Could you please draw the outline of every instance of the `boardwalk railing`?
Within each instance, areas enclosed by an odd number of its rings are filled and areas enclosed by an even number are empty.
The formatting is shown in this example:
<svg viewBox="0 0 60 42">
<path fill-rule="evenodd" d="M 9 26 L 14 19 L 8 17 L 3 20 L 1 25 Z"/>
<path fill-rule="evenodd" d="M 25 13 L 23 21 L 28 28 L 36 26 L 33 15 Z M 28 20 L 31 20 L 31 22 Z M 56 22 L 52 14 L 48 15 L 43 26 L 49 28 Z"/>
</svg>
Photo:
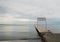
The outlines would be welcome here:
<svg viewBox="0 0 60 42">
<path fill-rule="evenodd" d="M 48 25 L 45 17 L 39 17 L 37 18 L 37 25 L 35 25 L 35 28 L 38 34 L 42 38 L 43 42 L 60 42 L 60 36 L 59 35 L 60 35 L 59 31 L 60 32 L 60 26 L 59 25 L 58 26 L 54 24 L 54 25 Z M 44 26 L 43 25 L 40 25 L 40 23 L 39 22 L 46 22 L 44 23 Z M 40 25 L 40 26 L 39 26 Z M 41 26 L 42 26 L 42 27 Z M 42 27 L 43 27 L 43 28 Z M 58 34 L 57 33 L 58 33 Z"/>
</svg>

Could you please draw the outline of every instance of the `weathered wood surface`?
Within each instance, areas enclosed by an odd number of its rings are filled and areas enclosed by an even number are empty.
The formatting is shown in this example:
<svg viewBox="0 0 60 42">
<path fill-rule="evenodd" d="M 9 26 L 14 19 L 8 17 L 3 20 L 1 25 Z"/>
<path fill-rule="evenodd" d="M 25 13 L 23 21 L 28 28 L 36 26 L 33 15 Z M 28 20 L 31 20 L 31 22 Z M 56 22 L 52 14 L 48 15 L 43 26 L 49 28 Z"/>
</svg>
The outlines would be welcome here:
<svg viewBox="0 0 60 42">
<path fill-rule="evenodd" d="M 48 32 L 48 30 L 44 29 L 41 27 L 37 25 L 35 25 L 36 29 L 38 29 L 39 32 Z"/>
<path fill-rule="evenodd" d="M 43 39 L 45 39 L 45 42 L 55 42 L 60 40 L 55 40 L 58 38 L 55 34 L 48 30 L 44 29 L 39 26 L 35 25 L 35 27 L 37 30 L 38 34 L 42 36 Z"/>
<path fill-rule="evenodd" d="M 60 42 L 60 33 L 56 33 L 54 34 L 55 36 L 55 42 Z"/>
<path fill-rule="evenodd" d="M 39 31 L 37 32 L 39 32 L 43 35 L 47 33 L 49 31 L 45 29 L 44 29 L 41 27 L 37 25 L 35 25 L 35 29 Z"/>
</svg>

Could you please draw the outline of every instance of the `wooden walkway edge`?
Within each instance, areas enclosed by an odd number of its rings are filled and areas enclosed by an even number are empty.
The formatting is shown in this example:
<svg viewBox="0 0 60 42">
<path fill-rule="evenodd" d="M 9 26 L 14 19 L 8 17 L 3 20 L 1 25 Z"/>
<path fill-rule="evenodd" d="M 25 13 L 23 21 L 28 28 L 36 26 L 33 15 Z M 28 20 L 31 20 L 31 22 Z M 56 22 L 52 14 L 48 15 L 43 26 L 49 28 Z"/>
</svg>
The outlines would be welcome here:
<svg viewBox="0 0 60 42">
<path fill-rule="evenodd" d="M 51 31 L 44 29 L 37 25 L 35 25 L 35 28 L 38 34 L 42 39 L 42 42 L 55 42 L 55 38 L 54 40 L 55 37 L 53 33 Z"/>
</svg>

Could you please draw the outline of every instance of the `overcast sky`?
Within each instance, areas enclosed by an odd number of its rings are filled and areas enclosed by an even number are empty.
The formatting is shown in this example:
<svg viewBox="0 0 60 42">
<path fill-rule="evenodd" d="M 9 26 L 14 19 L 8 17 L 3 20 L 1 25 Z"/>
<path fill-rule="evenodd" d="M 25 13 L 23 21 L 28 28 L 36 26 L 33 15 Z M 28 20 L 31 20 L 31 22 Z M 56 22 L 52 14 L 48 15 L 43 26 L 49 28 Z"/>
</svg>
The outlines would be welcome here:
<svg viewBox="0 0 60 42">
<path fill-rule="evenodd" d="M 22 19 L 24 20 L 25 18 L 28 22 L 28 19 L 33 19 L 39 17 L 53 18 L 60 18 L 60 0 L 0 0 L 0 20 L 3 21 L 1 20 L 6 21 L 6 20 L 9 21 L 15 19 L 19 19 L 17 20 Z"/>
</svg>

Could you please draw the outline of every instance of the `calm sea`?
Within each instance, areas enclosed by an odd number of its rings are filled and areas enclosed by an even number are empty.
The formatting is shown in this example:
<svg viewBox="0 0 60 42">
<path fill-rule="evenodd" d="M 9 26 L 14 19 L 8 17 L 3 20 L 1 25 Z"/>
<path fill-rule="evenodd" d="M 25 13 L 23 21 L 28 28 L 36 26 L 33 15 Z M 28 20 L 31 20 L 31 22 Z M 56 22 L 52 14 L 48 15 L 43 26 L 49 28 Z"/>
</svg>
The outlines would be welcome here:
<svg viewBox="0 0 60 42">
<path fill-rule="evenodd" d="M 34 23 L 35 24 L 37 23 L 29 22 L 31 23 L 27 23 L 17 24 L 0 24 L 0 39 L 23 39 L 26 38 L 24 39 L 29 38 L 39 38 L 39 37 L 34 27 Z M 54 33 L 60 33 L 60 25 L 58 24 L 54 24 L 50 23 L 52 24 L 47 24 L 47 28 L 45 28 L 45 24 L 40 24 L 39 22 L 39 26 L 41 26 L 43 28 L 50 30 Z"/>
<path fill-rule="evenodd" d="M 39 39 L 40 38 L 37 33 L 35 29 L 33 24 L 0 24 L 0 40 L 7 40 L 10 39 L 8 40 L 14 39 L 18 39 L 16 40 L 21 39 Z"/>
</svg>

